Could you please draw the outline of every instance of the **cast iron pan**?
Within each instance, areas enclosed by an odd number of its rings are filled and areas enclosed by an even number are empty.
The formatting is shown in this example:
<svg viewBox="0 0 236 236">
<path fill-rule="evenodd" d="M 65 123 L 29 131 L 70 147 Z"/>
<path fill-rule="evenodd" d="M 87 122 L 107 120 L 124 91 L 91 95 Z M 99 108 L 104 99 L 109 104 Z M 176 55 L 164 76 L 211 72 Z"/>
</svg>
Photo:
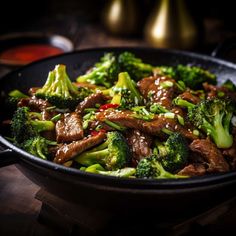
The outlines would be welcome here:
<svg viewBox="0 0 236 236">
<path fill-rule="evenodd" d="M 141 210 L 159 212 L 155 217 L 161 216 L 163 221 L 165 214 L 168 219 L 179 217 L 187 217 L 192 214 L 209 208 L 231 197 L 235 196 L 236 192 L 236 172 L 232 172 L 224 174 L 218 174 L 179 180 L 156 180 L 134 179 L 122 179 L 86 173 L 76 169 L 66 167 L 35 157 L 16 147 L 6 140 L 3 135 L 3 131 L 0 132 L 0 143 L 4 147 L 0 154 L 0 163 L 8 164 L 17 163 L 19 168 L 27 177 L 40 186 L 50 192 L 66 200 L 87 206 L 110 211 L 122 212 L 126 214 L 130 214 Z M 126 50 L 134 53 L 145 61 L 154 65 L 168 65 L 172 66 L 180 63 L 196 65 L 208 69 L 217 75 L 220 83 L 229 78 L 236 82 L 236 65 L 226 61 L 203 55 L 180 51 L 145 48 L 101 48 L 95 49 L 83 50 L 54 57 L 31 64 L 11 73 L 0 79 L 0 93 L 3 98 L 10 91 L 17 88 L 25 93 L 31 87 L 39 86 L 43 85 L 49 71 L 53 69 L 55 65 L 61 63 L 66 65 L 70 78 L 75 78 L 95 62 L 106 52 L 113 52 L 118 53 Z M 1 121 L 9 116 L 8 108 L 1 105 L 0 113 Z M 147 214 L 139 214 L 134 217 L 147 217 Z"/>
</svg>

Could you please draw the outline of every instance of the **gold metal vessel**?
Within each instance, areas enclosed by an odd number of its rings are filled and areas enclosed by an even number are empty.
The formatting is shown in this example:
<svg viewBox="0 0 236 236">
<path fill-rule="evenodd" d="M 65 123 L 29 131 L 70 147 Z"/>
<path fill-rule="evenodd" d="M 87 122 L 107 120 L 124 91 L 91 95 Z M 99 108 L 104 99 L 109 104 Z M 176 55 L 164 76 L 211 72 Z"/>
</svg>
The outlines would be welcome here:
<svg viewBox="0 0 236 236">
<path fill-rule="evenodd" d="M 139 27 L 137 22 L 138 20 L 138 14 L 137 1 L 135 0 L 110 0 L 106 5 L 104 8 L 102 15 L 102 21 L 107 30 L 111 33 L 117 35 L 130 35 L 136 33 Z"/>
<path fill-rule="evenodd" d="M 198 29 L 197 25 L 194 20 L 190 14 L 186 5 L 185 0 L 161 0 L 157 2 L 157 3 L 146 23 L 144 31 L 146 41 L 153 46 L 163 48 L 191 49 L 197 44 L 198 40 Z"/>
</svg>

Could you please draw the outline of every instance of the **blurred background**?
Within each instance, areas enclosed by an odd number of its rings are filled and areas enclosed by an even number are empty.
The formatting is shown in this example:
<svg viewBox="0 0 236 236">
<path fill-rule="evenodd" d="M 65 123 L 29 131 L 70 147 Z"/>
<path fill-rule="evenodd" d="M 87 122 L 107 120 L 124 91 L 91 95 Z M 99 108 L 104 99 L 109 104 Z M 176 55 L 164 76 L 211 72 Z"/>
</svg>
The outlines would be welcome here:
<svg viewBox="0 0 236 236">
<path fill-rule="evenodd" d="M 226 39 L 236 34 L 236 26 L 233 19 L 234 13 L 234 8 L 230 3 L 226 4 L 221 0 L 207 0 L 203 1 L 191 0 L 87 0 L 51 0 L 29 1 L 25 0 L 17 1 L 9 0 L 4 3 L 0 16 L 1 25 L 0 30 L 1 35 L 8 33 L 23 31 L 36 31 L 54 34 L 61 34 L 71 39 L 76 49 L 104 46 L 127 46 L 125 45 L 163 47 L 190 50 L 210 54 L 213 49 L 220 43 Z"/>
</svg>

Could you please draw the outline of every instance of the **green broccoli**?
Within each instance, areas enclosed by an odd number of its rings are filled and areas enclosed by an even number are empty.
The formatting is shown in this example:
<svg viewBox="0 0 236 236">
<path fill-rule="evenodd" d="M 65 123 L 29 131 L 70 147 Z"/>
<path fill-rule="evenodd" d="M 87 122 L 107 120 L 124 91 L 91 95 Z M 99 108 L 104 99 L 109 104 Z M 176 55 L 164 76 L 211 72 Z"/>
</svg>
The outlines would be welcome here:
<svg viewBox="0 0 236 236">
<path fill-rule="evenodd" d="M 177 81 L 183 81 L 186 86 L 192 89 L 197 89 L 202 88 L 202 83 L 207 82 L 211 84 L 216 84 L 216 75 L 213 74 L 208 71 L 196 66 L 187 66 L 179 64 L 180 65 L 178 65 L 174 67 L 165 67 L 167 66 L 157 67 L 157 68 L 160 74 L 166 75 L 176 80 Z"/>
<path fill-rule="evenodd" d="M 179 97 L 173 100 L 175 104 L 179 106 L 186 107 L 188 110 L 188 119 L 198 128 L 205 132 L 209 136 L 210 136 L 217 146 L 219 148 L 228 148 L 232 146 L 233 142 L 233 137 L 230 133 L 230 125 L 233 115 L 235 108 L 235 106 L 231 100 L 216 98 L 211 99 L 203 100 L 199 103 L 195 105 Z"/>
<path fill-rule="evenodd" d="M 229 100 L 225 100 L 217 98 L 213 98 L 215 99 L 204 100 L 199 103 L 189 110 L 188 115 L 189 120 L 197 127 L 202 130 L 208 135 L 210 136 L 217 146 L 219 148 L 230 148 L 233 143 L 233 137 L 230 133 L 230 125 L 234 110 L 235 109 L 233 103 Z"/>
<path fill-rule="evenodd" d="M 125 71 L 129 73 L 131 77 L 132 78 L 136 81 L 149 76 L 152 75 L 153 71 L 153 66 L 149 64 L 143 63 L 143 61 L 139 58 L 136 57 L 133 53 L 129 52 L 124 52 L 119 55 L 118 60 L 121 70 L 121 71 Z"/>
<path fill-rule="evenodd" d="M 45 131 L 54 130 L 55 126 L 55 124 L 51 121 L 47 121 L 38 119 L 41 115 L 40 113 L 34 113 L 36 112 L 31 113 L 28 107 L 19 107 L 13 116 L 11 124 L 12 134 L 16 144 L 20 144 L 29 139 L 33 137 L 34 137 L 38 136 L 40 132 Z M 37 119 L 33 119 L 36 115 L 37 115 Z"/>
<path fill-rule="evenodd" d="M 228 90 L 232 92 L 236 92 L 236 86 L 232 81 L 228 79 L 228 80 L 225 81 L 222 85 L 222 87 L 224 87 L 228 89 Z"/>
<path fill-rule="evenodd" d="M 114 104 L 118 104 L 120 109 L 131 109 L 132 107 L 141 105 L 143 100 L 141 95 L 136 87 L 136 85 L 134 81 L 132 80 L 127 72 L 121 72 L 119 74 L 117 83 L 111 88 L 111 94 L 113 98 L 112 97 L 111 103 Z"/>
<path fill-rule="evenodd" d="M 84 171 L 92 173 L 100 174 L 110 176 L 119 177 L 121 178 L 126 177 L 130 177 L 135 175 L 136 171 L 136 169 L 131 167 L 126 167 L 124 168 L 111 171 L 108 171 L 103 168 L 100 164 L 94 164 L 84 169 Z"/>
<path fill-rule="evenodd" d="M 186 108 L 189 110 L 193 109 L 195 106 L 196 105 L 192 103 L 187 101 L 188 100 L 185 100 L 180 97 L 176 97 L 176 98 L 172 100 L 174 101 L 172 101 L 174 105 L 175 105 Z"/>
<path fill-rule="evenodd" d="M 177 133 L 172 133 L 168 138 L 166 142 L 162 143 L 160 142 L 156 142 L 156 149 L 158 157 L 158 159 L 164 168 L 166 170 L 172 173 L 183 168 L 187 163 L 188 159 L 189 152 L 189 148 L 187 142 L 183 136 L 181 134 Z"/>
<path fill-rule="evenodd" d="M 20 99 L 25 98 L 26 98 L 30 97 L 18 90 L 13 90 L 8 93 L 8 96 L 5 101 L 6 105 L 10 111 L 14 112 L 17 108 L 17 105 Z"/>
<path fill-rule="evenodd" d="M 100 60 L 100 62 L 96 63 L 92 69 L 88 71 L 85 75 L 82 75 L 77 78 L 77 82 L 83 83 L 86 82 L 93 84 L 105 86 L 106 88 L 110 88 L 114 83 L 117 79 L 117 78 L 119 71 L 119 64 L 118 64 L 116 56 L 112 53 L 106 53 Z"/>
<path fill-rule="evenodd" d="M 152 155 L 141 160 L 138 164 L 136 170 L 136 177 L 141 178 L 161 179 L 166 179 L 164 178 L 173 179 L 182 178 L 186 178 L 186 176 L 175 175 L 170 173 L 164 169 L 160 162 L 157 160 L 157 156 L 153 154 Z"/>
<path fill-rule="evenodd" d="M 157 103 L 153 103 L 150 107 L 149 109 L 151 110 L 149 111 L 155 114 L 165 113 L 169 113 L 170 111 L 166 109 L 166 108 L 161 105 Z"/>
<path fill-rule="evenodd" d="M 58 144 L 54 141 L 48 140 L 40 136 L 36 136 L 31 138 L 30 138 L 22 143 L 20 146 L 22 148 L 26 151 L 32 154 L 33 155 L 37 156 L 43 159 L 47 159 L 48 153 L 49 155 L 48 148 L 49 146 L 53 145 L 53 146 Z"/>
<path fill-rule="evenodd" d="M 57 65 L 54 70 L 49 72 L 48 77 L 44 86 L 36 91 L 35 95 L 36 97 L 48 100 L 51 104 L 56 106 L 56 107 L 64 109 L 68 108 L 72 109 L 81 101 L 90 94 L 89 90 L 85 88 L 82 88 L 78 89 L 70 80 L 66 72 L 66 66 L 64 65 Z"/>
<path fill-rule="evenodd" d="M 27 98 L 30 97 L 18 90 L 11 90 L 13 91 L 9 92 L 9 95 L 8 93 L 10 103 L 17 104 L 18 101 L 23 98 Z"/>
<path fill-rule="evenodd" d="M 107 140 L 103 143 L 97 147 L 93 148 L 92 150 L 86 151 L 81 154 L 75 158 L 75 162 L 76 161 L 82 165 L 87 166 L 89 166 L 95 164 L 100 164 L 106 168 L 108 170 L 116 170 L 125 167 L 129 160 L 130 155 L 130 151 L 125 139 L 122 134 L 116 131 L 112 131 L 107 133 Z"/>
</svg>

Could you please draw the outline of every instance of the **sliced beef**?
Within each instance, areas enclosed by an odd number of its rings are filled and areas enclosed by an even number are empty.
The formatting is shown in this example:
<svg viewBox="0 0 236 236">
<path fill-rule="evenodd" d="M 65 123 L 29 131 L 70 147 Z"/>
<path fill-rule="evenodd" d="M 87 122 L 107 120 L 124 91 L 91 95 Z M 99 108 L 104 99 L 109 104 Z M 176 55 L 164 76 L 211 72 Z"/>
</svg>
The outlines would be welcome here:
<svg viewBox="0 0 236 236">
<path fill-rule="evenodd" d="M 103 142 L 106 137 L 106 135 L 104 132 L 100 132 L 95 136 L 90 136 L 78 141 L 74 141 L 74 142 L 68 144 L 64 144 L 58 148 L 54 160 L 54 162 L 61 164 L 62 164 L 69 160 L 73 158 L 77 155 L 88 149 L 89 149 Z"/>
<path fill-rule="evenodd" d="M 31 97 L 29 98 L 24 98 L 20 99 L 19 103 L 18 101 L 18 106 L 21 107 L 25 106 L 29 107 L 32 111 L 36 111 L 40 112 L 44 110 L 48 107 L 52 106 L 48 101 L 41 99 L 39 99 L 35 97 Z"/>
<path fill-rule="evenodd" d="M 196 139 L 198 140 L 194 140 L 190 145 L 190 148 L 192 151 L 197 153 L 201 155 L 208 164 L 208 167 L 207 172 L 225 172 L 229 171 L 229 166 L 225 159 L 224 158 L 221 152 L 216 146 L 215 144 L 208 139 Z"/>
<path fill-rule="evenodd" d="M 77 113 L 73 112 L 72 113 L 68 113 L 64 114 L 62 118 L 56 123 L 56 138 L 58 143 L 63 142 L 70 142 L 82 139 L 84 135 L 83 131 L 82 122 L 81 118 L 80 117 Z"/>
<path fill-rule="evenodd" d="M 202 164 L 196 163 L 192 163 L 194 164 L 190 164 L 186 166 L 181 170 L 178 173 L 178 175 L 188 176 L 192 177 L 193 176 L 201 176 L 206 174 L 206 167 Z"/>
<path fill-rule="evenodd" d="M 145 78 L 141 80 L 137 83 L 140 92 L 143 96 L 145 99 L 149 100 L 154 103 L 158 103 L 167 108 L 169 110 L 172 106 L 172 99 L 174 98 L 175 90 L 175 82 L 176 81 L 171 78 L 165 76 L 155 75 L 157 76 L 153 76 Z M 173 84 L 173 86 L 167 87 L 162 84 L 166 82 L 168 82 Z"/>
<path fill-rule="evenodd" d="M 235 170 L 236 170 L 236 143 L 235 141 L 234 146 L 230 147 L 232 148 L 226 149 L 223 151 L 223 155 L 226 157 L 230 164 L 232 169 Z"/>
<path fill-rule="evenodd" d="M 175 113 L 177 115 L 181 115 L 179 116 L 185 117 L 187 114 L 185 111 L 178 106 L 174 106 L 171 110 L 171 112 Z"/>
<path fill-rule="evenodd" d="M 208 93 L 207 98 L 210 99 L 216 97 L 217 97 L 219 92 L 223 92 L 225 95 L 227 97 L 231 99 L 232 99 L 232 101 L 236 102 L 236 92 L 233 92 L 228 89 L 228 88 L 221 86 L 217 86 L 210 84 L 209 84 L 207 82 L 203 83 L 204 90 L 205 89 Z"/>
<path fill-rule="evenodd" d="M 99 92 L 92 94 L 84 99 L 82 102 L 80 102 L 76 109 L 76 112 L 80 114 L 83 113 L 84 109 L 89 108 L 95 107 L 96 104 L 104 104 L 104 103 L 108 98 L 104 95 L 103 94 L 103 93 L 99 91 Z"/>
<path fill-rule="evenodd" d="M 135 118 L 133 112 L 129 111 L 106 110 L 106 111 L 98 113 L 96 116 L 97 120 L 104 122 L 106 119 L 126 127 L 128 128 L 137 129 L 145 133 L 156 136 L 159 136 L 163 134 L 162 129 L 165 128 L 169 130 L 179 132 L 185 137 L 192 140 L 197 138 L 192 132 L 186 129 L 185 129 L 174 119 L 165 118 L 164 116 L 160 115 L 156 115 L 153 120 L 149 121 L 145 121 L 140 119 Z"/>
<path fill-rule="evenodd" d="M 196 104 L 200 102 L 200 98 L 194 95 L 189 91 L 185 91 L 185 92 L 179 95 L 179 97 L 180 97 L 185 100 L 194 104 Z"/>
<path fill-rule="evenodd" d="M 30 97 L 32 98 L 25 98 L 21 99 L 18 103 L 18 106 L 21 107 L 25 106 L 29 107 L 31 111 L 40 112 L 42 112 L 42 120 L 49 120 L 59 113 L 54 110 L 48 110 L 47 108 L 52 106 L 48 101 L 41 99 L 39 99 L 35 97 Z"/>
<path fill-rule="evenodd" d="M 50 120 L 55 116 L 60 113 L 58 113 L 58 112 L 54 110 L 50 110 L 44 109 L 41 114 L 42 114 L 42 120 Z"/>
<path fill-rule="evenodd" d="M 126 136 L 127 142 L 129 145 L 131 149 L 133 156 L 134 159 L 139 160 L 140 160 L 145 157 L 149 156 L 152 152 L 151 146 L 152 142 L 152 137 L 149 135 L 144 133 L 139 130 L 134 129 L 127 132 Z"/>
<path fill-rule="evenodd" d="M 223 155 L 230 157 L 233 159 L 236 159 L 236 140 L 235 140 L 232 146 L 233 147 L 227 148 L 229 149 L 224 149 L 223 151 Z"/>
</svg>

